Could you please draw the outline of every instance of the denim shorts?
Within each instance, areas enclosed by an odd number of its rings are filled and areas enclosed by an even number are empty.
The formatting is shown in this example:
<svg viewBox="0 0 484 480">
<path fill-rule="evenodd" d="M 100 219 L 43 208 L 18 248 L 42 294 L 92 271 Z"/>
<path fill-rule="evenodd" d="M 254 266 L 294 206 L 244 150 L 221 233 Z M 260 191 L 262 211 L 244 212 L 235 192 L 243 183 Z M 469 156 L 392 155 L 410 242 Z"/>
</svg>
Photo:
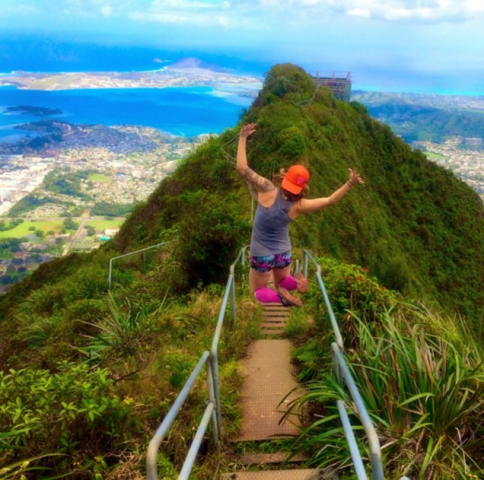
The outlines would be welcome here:
<svg viewBox="0 0 484 480">
<path fill-rule="evenodd" d="M 251 256 L 251 268 L 258 272 L 263 273 L 269 272 L 275 268 L 284 268 L 290 265 L 292 261 L 292 255 L 291 251 L 287 251 L 287 252 L 280 254 L 265 256 Z"/>
</svg>

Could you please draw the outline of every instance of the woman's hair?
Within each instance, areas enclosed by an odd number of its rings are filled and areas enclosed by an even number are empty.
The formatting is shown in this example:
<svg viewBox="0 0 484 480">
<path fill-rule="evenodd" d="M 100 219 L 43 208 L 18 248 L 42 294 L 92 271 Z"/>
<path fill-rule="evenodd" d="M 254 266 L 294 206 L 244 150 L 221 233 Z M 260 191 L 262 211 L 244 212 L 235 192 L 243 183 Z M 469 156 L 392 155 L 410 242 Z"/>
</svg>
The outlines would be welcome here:
<svg viewBox="0 0 484 480">
<path fill-rule="evenodd" d="M 288 191 L 281 187 L 280 187 L 283 194 L 286 199 L 292 202 L 296 202 L 303 198 L 307 195 L 309 191 L 309 187 L 306 183 L 299 194 L 294 194 Z M 274 181 L 281 183 L 286 173 L 284 168 L 282 168 L 279 173 L 275 173 L 273 176 Z"/>
</svg>

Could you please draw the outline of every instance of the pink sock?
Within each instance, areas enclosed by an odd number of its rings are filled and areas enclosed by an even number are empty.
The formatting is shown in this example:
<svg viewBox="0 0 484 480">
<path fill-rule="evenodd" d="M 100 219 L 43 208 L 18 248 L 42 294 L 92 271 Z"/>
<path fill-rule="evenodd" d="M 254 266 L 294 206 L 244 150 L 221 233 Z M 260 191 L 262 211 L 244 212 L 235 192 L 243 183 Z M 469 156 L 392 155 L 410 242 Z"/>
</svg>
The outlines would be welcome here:
<svg viewBox="0 0 484 480">
<path fill-rule="evenodd" d="M 280 287 L 284 288 L 290 291 L 297 289 L 297 283 L 295 279 L 290 275 L 280 281 Z"/>
<path fill-rule="evenodd" d="M 255 291 L 254 295 L 257 301 L 261 302 L 262 303 L 281 303 L 281 301 L 277 294 L 277 292 L 268 287 L 264 287 L 259 289 Z"/>
</svg>

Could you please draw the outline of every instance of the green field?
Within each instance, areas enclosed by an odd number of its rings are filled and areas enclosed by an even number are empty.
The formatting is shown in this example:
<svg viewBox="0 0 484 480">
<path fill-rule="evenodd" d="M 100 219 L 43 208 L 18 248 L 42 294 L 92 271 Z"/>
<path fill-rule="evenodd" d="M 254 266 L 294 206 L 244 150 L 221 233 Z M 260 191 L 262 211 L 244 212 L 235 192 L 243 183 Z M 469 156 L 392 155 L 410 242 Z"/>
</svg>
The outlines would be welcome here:
<svg viewBox="0 0 484 480">
<path fill-rule="evenodd" d="M 89 180 L 93 182 L 99 182 L 106 183 L 110 181 L 111 179 L 111 177 L 98 173 L 94 173 L 89 176 L 88 179 Z"/>
<path fill-rule="evenodd" d="M 425 154 L 428 158 L 433 159 L 441 159 L 448 158 L 445 156 L 437 153 L 431 152 L 426 151 Z"/>
<path fill-rule="evenodd" d="M 124 219 L 114 219 L 112 220 L 90 220 L 87 225 L 92 227 L 98 230 L 103 230 L 109 228 L 114 228 L 120 226 L 124 221 Z"/>
<path fill-rule="evenodd" d="M 27 235 L 35 233 L 28 228 L 34 226 L 35 228 L 41 230 L 45 233 L 49 231 L 55 231 L 57 234 L 64 226 L 62 220 L 38 221 L 34 221 L 36 222 L 26 220 L 21 224 L 17 226 L 11 230 L 5 231 L 0 231 L 0 239 L 5 238 L 21 238 Z"/>
</svg>

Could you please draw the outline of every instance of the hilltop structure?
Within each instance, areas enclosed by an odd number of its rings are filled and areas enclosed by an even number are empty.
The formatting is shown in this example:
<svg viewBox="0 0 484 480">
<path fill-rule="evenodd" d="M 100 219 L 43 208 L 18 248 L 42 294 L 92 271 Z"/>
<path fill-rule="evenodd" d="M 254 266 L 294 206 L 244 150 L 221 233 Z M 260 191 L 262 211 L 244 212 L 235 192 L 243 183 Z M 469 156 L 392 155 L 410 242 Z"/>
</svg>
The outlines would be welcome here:
<svg viewBox="0 0 484 480">
<path fill-rule="evenodd" d="M 351 76 L 349 71 L 346 75 L 346 77 L 338 76 L 336 72 L 333 72 L 332 76 L 326 77 L 320 77 L 318 71 L 315 77 L 314 75 L 313 78 L 318 88 L 321 86 L 324 86 L 330 88 L 333 94 L 337 99 L 348 102 L 350 101 L 351 91 Z"/>
</svg>

